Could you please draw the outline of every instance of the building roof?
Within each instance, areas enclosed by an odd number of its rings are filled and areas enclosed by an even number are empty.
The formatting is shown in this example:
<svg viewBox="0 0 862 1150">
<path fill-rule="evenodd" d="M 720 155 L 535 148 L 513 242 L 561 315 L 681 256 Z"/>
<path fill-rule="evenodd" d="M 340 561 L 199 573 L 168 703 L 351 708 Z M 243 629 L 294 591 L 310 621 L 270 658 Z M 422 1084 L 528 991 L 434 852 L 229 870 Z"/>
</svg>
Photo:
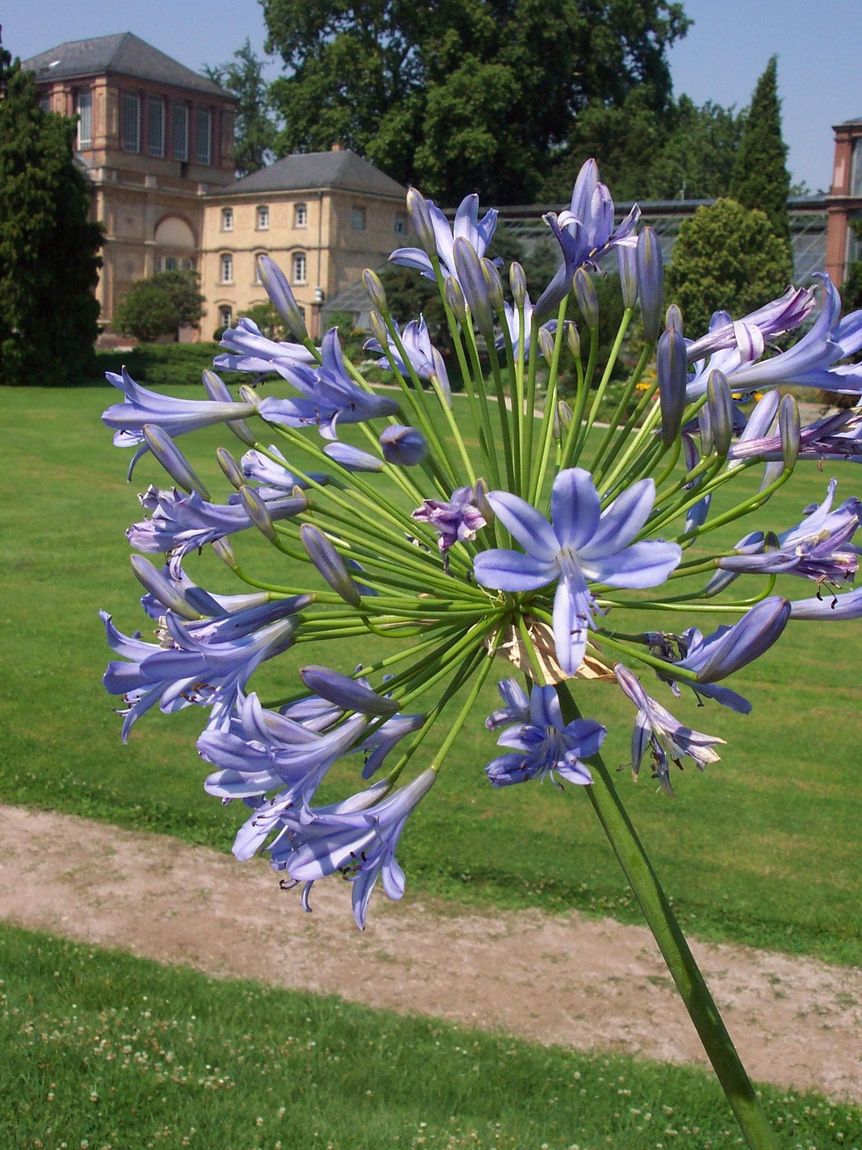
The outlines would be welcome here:
<svg viewBox="0 0 862 1150">
<path fill-rule="evenodd" d="M 110 73 L 152 81 L 231 99 L 235 97 L 204 76 L 181 64 L 130 32 L 67 42 L 39 54 L 23 62 L 23 68 L 36 74 L 37 82 L 52 79 L 68 79 Z"/>
<path fill-rule="evenodd" d="M 292 154 L 239 180 L 228 188 L 220 189 L 219 194 L 231 194 L 328 189 L 336 189 L 401 198 L 405 195 L 406 189 L 349 148 L 330 151 Z"/>
<path fill-rule="evenodd" d="M 845 127 L 853 126 L 862 124 L 862 115 L 861 115 L 841 122 L 832 126 L 834 129 Z"/>
</svg>

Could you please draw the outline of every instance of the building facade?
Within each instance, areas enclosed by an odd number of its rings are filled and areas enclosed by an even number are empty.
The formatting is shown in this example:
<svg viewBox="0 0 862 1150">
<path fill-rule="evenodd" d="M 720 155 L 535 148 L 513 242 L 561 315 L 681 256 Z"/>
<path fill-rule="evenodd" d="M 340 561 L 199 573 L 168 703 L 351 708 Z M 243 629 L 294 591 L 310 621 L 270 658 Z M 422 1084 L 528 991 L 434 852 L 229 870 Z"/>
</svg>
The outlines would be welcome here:
<svg viewBox="0 0 862 1150">
<path fill-rule="evenodd" d="M 827 200 L 827 223 L 826 268 L 836 286 L 840 287 L 844 283 L 849 265 L 856 260 L 862 259 L 862 237 L 853 225 L 862 226 L 862 116 L 833 126 L 835 145 L 832 185 Z"/>
<path fill-rule="evenodd" d="M 76 157 L 85 169 L 91 186 L 92 216 L 106 229 L 98 291 L 102 326 L 109 329 L 118 304 L 133 283 L 163 270 L 197 270 L 207 308 L 198 333 L 186 332 L 183 337 L 208 339 L 266 297 L 257 272 L 257 255 L 267 252 L 283 266 L 314 335 L 318 334 L 322 304 L 357 281 L 366 265 L 379 266 L 407 231 L 404 188 L 349 149 L 290 156 L 241 180 L 235 180 L 233 139 L 236 101 L 231 94 L 129 33 L 65 43 L 22 63 L 35 74 L 40 103 L 47 110 L 78 118 Z"/>
</svg>

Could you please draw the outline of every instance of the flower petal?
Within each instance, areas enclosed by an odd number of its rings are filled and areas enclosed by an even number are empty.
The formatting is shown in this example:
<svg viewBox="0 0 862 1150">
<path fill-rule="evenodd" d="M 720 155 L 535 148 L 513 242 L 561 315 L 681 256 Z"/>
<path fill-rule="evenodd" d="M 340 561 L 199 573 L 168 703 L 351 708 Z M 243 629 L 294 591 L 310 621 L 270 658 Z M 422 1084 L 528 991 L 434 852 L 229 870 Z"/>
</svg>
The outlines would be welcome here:
<svg viewBox="0 0 862 1150">
<path fill-rule="evenodd" d="M 507 492 L 495 491 L 488 493 L 487 498 L 496 515 L 517 542 L 532 556 L 549 562 L 559 553 L 560 545 L 556 535 L 547 520 L 529 504 L 520 498 Z"/>
<path fill-rule="evenodd" d="M 479 554 L 474 561 L 474 574 L 477 581 L 484 586 L 503 591 L 523 591 L 536 589 L 545 586 L 556 578 L 558 569 L 555 563 L 506 549 L 491 549 Z"/>
<path fill-rule="evenodd" d="M 591 474 L 583 468 L 570 468 L 559 473 L 554 482 L 552 492 L 552 520 L 554 532 L 561 546 L 579 549 L 592 538 L 599 522 L 600 502 Z"/>
</svg>

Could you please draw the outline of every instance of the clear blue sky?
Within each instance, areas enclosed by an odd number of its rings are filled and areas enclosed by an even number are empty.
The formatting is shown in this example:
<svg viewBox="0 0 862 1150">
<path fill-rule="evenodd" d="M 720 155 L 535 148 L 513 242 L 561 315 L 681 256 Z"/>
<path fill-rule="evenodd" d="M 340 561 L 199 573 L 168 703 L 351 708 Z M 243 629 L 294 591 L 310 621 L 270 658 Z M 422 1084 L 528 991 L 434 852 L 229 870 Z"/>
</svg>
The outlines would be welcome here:
<svg viewBox="0 0 862 1150">
<path fill-rule="evenodd" d="M 806 182 L 814 190 L 827 188 L 831 180 L 832 124 L 862 115 L 862 70 L 859 63 L 862 40 L 862 0 L 684 0 L 685 9 L 695 22 L 686 39 L 671 51 L 675 93 L 688 93 L 698 104 L 708 99 L 724 105 L 745 106 L 771 54 L 778 54 L 785 141 L 789 147 L 789 165 L 793 179 Z M 141 6 L 115 0 L 92 0 L 76 5 L 67 0 L 3 0 L 1 12 L 4 42 L 13 54 L 26 58 L 67 40 L 131 31 L 192 68 L 224 62 L 247 36 L 260 53 L 265 35 L 262 12 L 257 0 L 208 0 L 192 4 L 174 0 L 150 0 Z M 270 75 L 278 70 L 274 60 Z"/>
</svg>

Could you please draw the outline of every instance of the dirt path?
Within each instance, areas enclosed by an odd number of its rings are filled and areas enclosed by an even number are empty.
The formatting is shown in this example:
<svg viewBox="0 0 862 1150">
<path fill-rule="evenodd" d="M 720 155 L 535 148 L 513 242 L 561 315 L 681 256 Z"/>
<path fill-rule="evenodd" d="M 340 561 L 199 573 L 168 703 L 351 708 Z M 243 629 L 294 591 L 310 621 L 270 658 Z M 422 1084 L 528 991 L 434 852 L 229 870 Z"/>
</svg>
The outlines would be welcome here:
<svg viewBox="0 0 862 1150">
<path fill-rule="evenodd" d="M 171 963 L 183 963 L 211 976 L 251 978 L 279 986 L 336 994 L 354 1002 L 435 1016 L 585 1050 L 614 1050 L 672 1062 L 704 1062 L 697 1037 L 676 996 L 651 937 L 645 929 L 576 916 L 555 917 L 536 912 L 475 913 L 409 898 L 396 906 L 377 893 L 364 935 L 353 926 L 345 884 L 332 880 L 315 885 L 312 915 L 302 913 L 295 892 L 281 892 L 265 862 L 238 864 L 230 857 L 151 834 L 131 832 L 68 816 L 0 806 L 0 917 L 13 923 Z M 699 944 L 694 947 L 744 1061 L 755 1079 L 862 1103 L 862 971 L 733 946 Z"/>
</svg>

